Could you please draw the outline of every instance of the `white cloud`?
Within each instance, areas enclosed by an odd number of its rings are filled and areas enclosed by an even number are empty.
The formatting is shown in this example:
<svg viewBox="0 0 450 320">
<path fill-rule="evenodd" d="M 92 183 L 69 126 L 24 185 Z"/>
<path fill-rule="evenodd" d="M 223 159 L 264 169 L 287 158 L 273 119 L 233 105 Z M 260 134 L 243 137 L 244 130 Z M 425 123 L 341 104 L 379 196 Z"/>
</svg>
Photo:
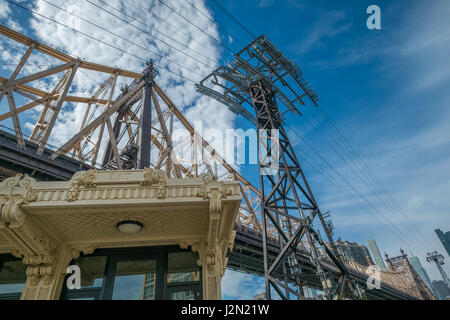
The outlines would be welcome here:
<svg viewBox="0 0 450 320">
<path fill-rule="evenodd" d="M 132 56 L 134 55 L 146 60 L 153 59 L 159 72 L 156 81 L 169 97 L 185 114 L 190 121 L 203 120 L 205 129 L 212 128 L 223 130 L 233 127 L 234 115 L 222 105 L 195 92 L 194 83 L 170 73 L 165 69 L 194 81 L 200 80 L 218 66 L 222 53 L 217 43 L 210 37 L 220 38 L 216 25 L 206 18 L 199 17 L 199 13 L 186 2 L 176 1 L 168 3 L 173 9 L 195 24 L 198 28 L 182 19 L 175 13 L 157 1 L 153 2 L 139 0 L 133 1 L 116 0 L 106 2 L 111 6 L 123 11 L 126 16 L 96 0 L 92 2 L 130 22 L 130 25 L 85 1 L 72 1 L 52 0 L 48 1 L 70 12 L 64 12 L 42 0 L 35 0 L 29 6 L 37 13 L 49 17 L 130 53 L 130 55 L 88 38 L 36 15 L 27 22 L 21 21 L 21 24 L 29 24 L 37 39 L 58 49 L 88 61 L 138 72 L 144 68 L 144 62 Z M 59 146 L 76 134 L 80 127 L 86 106 L 80 104 L 73 106 L 67 104 L 58 119 L 52 134 L 50 143 Z M 84 71 L 76 76 L 71 94 L 89 96 L 98 85 L 108 76 Z M 116 36 L 98 28 L 70 14 L 74 14 L 111 31 L 120 36 Z M 199 0 L 194 5 L 201 11 L 211 15 L 203 0 Z M 43 56 L 32 56 L 36 65 L 48 63 Z M 52 81 L 38 84 L 49 90 L 56 84 L 57 78 Z M 29 73 L 37 71 L 28 65 L 25 70 Z M 32 127 L 32 123 L 27 123 L 26 128 Z M 133 22 L 128 16 L 136 17 Z M 6 10 L 11 10 L 1 2 Z M 20 57 L 20 53 L 15 60 L 15 64 Z M 159 41 L 155 37 L 161 39 L 166 43 Z M 37 113 L 29 112 L 29 116 Z M 171 39 L 162 34 L 169 35 Z"/>
<path fill-rule="evenodd" d="M 0 22 L 2 22 L 6 24 L 7 26 L 15 28 L 17 30 L 22 30 L 21 26 L 11 18 L 11 14 L 12 12 L 10 6 L 9 8 L 9 3 L 8 3 L 4 1 L 2 2 L 0 2 Z"/>
<path fill-rule="evenodd" d="M 8 17 L 11 13 L 11 9 L 9 7 L 7 2 L 0 2 L 0 18 L 4 18 Z"/>
</svg>

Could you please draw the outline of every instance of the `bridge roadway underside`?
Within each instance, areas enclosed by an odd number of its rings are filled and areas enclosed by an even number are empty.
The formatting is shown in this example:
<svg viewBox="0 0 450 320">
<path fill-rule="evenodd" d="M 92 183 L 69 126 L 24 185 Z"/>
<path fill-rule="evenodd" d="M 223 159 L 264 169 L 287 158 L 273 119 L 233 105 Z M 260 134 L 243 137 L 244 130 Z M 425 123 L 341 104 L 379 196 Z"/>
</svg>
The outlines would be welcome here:
<svg viewBox="0 0 450 320">
<path fill-rule="evenodd" d="M 228 253 L 228 268 L 237 271 L 264 277 L 262 238 L 262 234 L 254 231 L 242 225 L 236 227 L 236 236 L 233 251 Z M 307 251 L 300 248 L 296 250 L 296 256 L 302 272 L 300 276 L 296 275 L 304 285 L 313 288 L 321 290 L 322 286 L 319 279 L 316 275 L 315 267 L 311 261 Z M 382 283 L 380 290 L 366 290 L 366 295 L 369 300 L 414 300 L 415 298 L 397 289 Z M 321 264 L 327 273 L 334 275 L 334 282 L 339 281 L 339 271 L 335 264 L 329 259 L 321 259 Z M 360 284 L 361 288 L 366 288 L 368 276 L 355 271 L 349 270 L 348 278 Z M 277 241 L 273 240 L 269 242 L 269 254 L 271 262 L 275 260 L 280 251 Z M 294 278 L 286 280 L 293 282 Z M 347 297 L 351 293 L 347 291 Z"/>
<path fill-rule="evenodd" d="M 55 160 L 50 159 L 52 151 L 46 148 L 41 155 L 37 154 L 37 145 L 26 141 L 26 149 L 18 147 L 15 136 L 0 130 L 0 181 L 19 173 L 28 174 L 40 181 L 60 181 L 69 180 L 76 172 L 91 169 L 88 165 L 65 156 L 61 156 Z M 262 241 L 262 234 L 254 232 L 244 226 L 236 226 L 237 233 L 233 252 L 229 252 L 228 268 L 234 270 L 264 277 Z M 306 251 L 298 249 L 296 253 L 302 272 L 301 281 L 310 287 L 320 289 L 321 285 L 319 280 L 315 273 L 315 269 Z M 414 298 L 389 286 L 382 285 L 381 290 L 371 290 L 366 293 L 368 299 L 412 299 Z M 323 260 L 322 264 L 325 269 L 336 276 L 335 281 L 337 281 L 338 269 L 331 261 Z M 349 273 L 349 278 L 360 283 L 365 289 L 367 276 L 362 274 Z M 274 261 L 280 249 L 276 242 L 271 242 L 269 254 Z M 294 278 L 286 279 L 292 283 Z"/>
</svg>

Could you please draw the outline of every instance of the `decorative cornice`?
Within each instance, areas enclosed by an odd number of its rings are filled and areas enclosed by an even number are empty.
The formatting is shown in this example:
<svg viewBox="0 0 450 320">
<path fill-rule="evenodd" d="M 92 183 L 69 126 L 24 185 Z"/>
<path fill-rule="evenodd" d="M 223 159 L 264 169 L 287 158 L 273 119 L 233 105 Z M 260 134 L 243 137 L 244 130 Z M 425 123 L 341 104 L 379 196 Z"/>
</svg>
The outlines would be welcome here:
<svg viewBox="0 0 450 320">
<path fill-rule="evenodd" d="M 70 203 L 82 201 L 138 200 L 156 199 L 160 200 L 172 198 L 195 198 L 210 199 L 211 212 L 218 214 L 221 210 L 221 200 L 231 196 L 240 197 L 239 183 L 231 181 L 218 182 L 209 174 L 187 179 L 168 179 L 165 171 L 152 169 L 129 171 L 97 171 L 93 170 L 76 173 L 70 181 L 64 182 L 30 182 L 28 186 L 21 189 L 24 195 L 28 192 L 25 200 L 38 203 L 47 202 Z M 18 185 L 18 177 L 5 180 L 9 184 L 13 186 Z M 4 202 L 10 197 L 6 190 Z M 10 188 L 3 182 L 3 189 Z"/>
</svg>

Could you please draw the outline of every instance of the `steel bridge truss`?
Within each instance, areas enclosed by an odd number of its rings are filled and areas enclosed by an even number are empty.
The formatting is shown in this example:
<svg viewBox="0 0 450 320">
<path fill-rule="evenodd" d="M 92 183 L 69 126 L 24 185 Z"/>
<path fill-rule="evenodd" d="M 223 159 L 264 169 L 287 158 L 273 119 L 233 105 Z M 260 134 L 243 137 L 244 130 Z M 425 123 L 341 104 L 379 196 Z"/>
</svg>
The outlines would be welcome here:
<svg viewBox="0 0 450 320">
<path fill-rule="evenodd" d="M 305 106 L 305 98 L 317 106 L 318 98 L 304 78 L 301 69 L 289 60 L 265 37 L 261 36 L 236 55 L 233 62 L 216 70 L 196 86 L 197 91 L 226 105 L 232 111 L 243 116 L 257 127 L 259 134 L 258 140 L 260 183 L 262 202 L 264 265 L 266 284 L 266 299 L 271 299 L 271 287 L 284 299 L 290 299 L 291 294 L 299 298 L 303 297 L 300 287 L 302 280 L 302 271 L 293 253 L 298 246 L 309 249 L 312 261 L 316 268 L 316 275 L 320 278 L 326 297 L 331 298 L 344 294 L 347 272 L 335 247 L 331 232 L 319 208 L 284 128 L 284 118 L 287 113 L 293 113 L 301 115 L 300 108 Z M 275 229 L 281 252 L 274 261 L 269 261 L 268 248 L 268 231 L 270 227 Z M 341 276 L 338 284 L 332 283 L 332 277 L 325 272 L 321 264 L 321 257 L 330 257 L 340 270 Z M 328 239 L 329 246 L 325 245 L 321 237 L 312 227 L 312 223 L 317 216 Z M 278 133 L 276 139 L 263 133 L 275 131 Z M 298 289 L 293 291 L 290 283 L 297 285 Z M 275 155 L 278 160 L 275 166 L 273 161 Z"/>
<path fill-rule="evenodd" d="M 13 124 L 12 135 L 4 131 L 0 138 L 0 146 L 3 151 L 0 159 L 15 164 L 8 169 L 2 168 L 2 175 L 14 175 L 14 170 L 23 170 L 32 175 L 37 174 L 63 180 L 70 179 L 71 173 L 77 170 L 75 163 L 80 163 L 78 170 L 96 169 L 123 170 L 148 167 L 165 170 L 169 177 L 184 178 L 196 177 L 202 174 L 210 174 L 218 180 L 237 180 L 241 182 L 242 205 L 237 223 L 257 232 L 263 230 L 259 211 L 261 200 L 261 192 L 242 176 L 206 141 L 195 130 L 155 81 L 156 72 L 150 62 L 142 73 L 137 73 L 79 60 L 1 25 L 0 34 L 25 48 L 25 53 L 12 74 L 8 78 L 0 77 L 0 101 L 7 95 L 9 111 L 0 116 L 0 122 L 11 120 Z M 77 133 L 58 147 L 52 147 L 49 143 L 56 123 L 66 107 L 72 107 L 74 103 L 82 104 L 85 110 L 81 126 Z M 79 70 L 88 70 L 102 74 L 106 78 L 102 84 L 95 88 L 89 97 L 74 96 L 68 94 L 73 88 L 73 79 Z M 34 51 L 62 62 L 60 66 L 19 78 L 20 74 Z M 39 108 L 43 109 L 29 137 L 23 133 L 23 117 L 27 111 Z M 36 80 L 47 81 L 50 76 L 58 77 L 56 87 L 50 92 L 31 86 L 32 84 L 43 85 Z M 13 94 L 18 94 L 30 101 L 18 108 Z M 175 127 L 184 135 L 176 141 L 171 140 Z M 132 82 L 119 90 L 118 86 L 119 80 Z"/>
</svg>

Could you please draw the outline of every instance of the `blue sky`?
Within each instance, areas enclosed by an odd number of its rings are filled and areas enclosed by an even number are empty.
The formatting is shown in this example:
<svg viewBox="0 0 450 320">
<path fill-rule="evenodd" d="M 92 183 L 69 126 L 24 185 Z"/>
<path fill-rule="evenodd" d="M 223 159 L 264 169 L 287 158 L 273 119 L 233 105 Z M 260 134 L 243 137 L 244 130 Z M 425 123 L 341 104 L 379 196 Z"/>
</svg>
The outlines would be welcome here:
<svg viewBox="0 0 450 320">
<path fill-rule="evenodd" d="M 295 119 L 294 126 L 333 166 L 392 222 L 402 233 L 399 239 L 398 233 L 378 221 L 373 215 L 380 215 L 362 201 L 365 212 L 338 189 L 309 165 L 304 163 L 314 192 L 323 211 L 331 210 L 337 237 L 365 244 L 369 238 L 375 238 L 382 252 L 387 251 L 391 256 L 399 253 L 400 246 L 408 252 L 418 256 L 432 279 L 441 279 L 435 267 L 424 260 L 424 251 L 432 247 L 446 253 L 432 230 L 439 228 L 448 230 L 450 225 L 449 211 L 450 143 L 449 119 L 450 83 L 450 3 L 445 1 L 272 1 L 259 1 L 259 6 L 255 8 L 253 0 L 241 3 L 227 2 L 227 8 L 253 31 L 267 36 L 289 57 L 298 63 L 305 73 L 305 77 L 320 97 L 320 106 L 333 121 L 364 161 L 393 196 L 401 208 L 401 219 L 377 198 L 375 192 L 362 183 L 355 173 L 356 162 L 344 155 L 344 162 L 323 138 L 331 142 L 336 141 L 327 134 L 327 125 L 314 109 L 305 111 L 305 115 L 322 134 L 318 134 L 305 120 Z M 382 9 L 382 30 L 368 30 L 366 26 L 366 8 L 375 3 Z M 297 153 L 304 149 L 316 164 L 322 162 L 302 141 L 298 141 Z M 327 165 L 319 164 L 344 185 L 342 181 Z M 341 148 L 335 147 L 342 156 Z"/>
<path fill-rule="evenodd" d="M 247 1 L 227 0 L 221 4 L 256 35 L 264 34 L 290 58 L 301 66 L 307 80 L 320 97 L 320 107 L 332 120 L 367 165 L 400 205 L 402 218 L 381 201 L 372 187 L 362 183 L 355 172 L 363 174 L 354 158 L 342 153 L 335 136 L 329 135 L 332 130 L 329 123 L 324 122 L 320 112 L 311 106 L 304 110 L 305 118 L 290 118 L 287 123 L 299 133 L 361 194 L 379 211 L 374 210 L 363 201 L 358 205 L 348 199 L 356 193 L 349 188 L 345 193 L 328 181 L 324 176 L 334 177 L 342 186 L 347 184 L 329 168 L 291 131 L 291 136 L 322 211 L 330 211 L 335 227 L 336 237 L 365 244 L 369 238 L 375 238 L 381 251 L 385 251 L 392 255 L 398 254 L 400 247 L 418 256 L 432 279 L 440 279 L 435 267 L 426 263 L 424 256 L 427 251 L 436 249 L 445 253 L 433 230 L 440 227 L 444 232 L 450 230 L 449 205 L 450 181 L 450 113 L 449 109 L 450 91 L 450 2 L 446 0 L 377 1 L 353 0 L 340 1 L 310 0 L 263 0 Z M 0 21 L 24 33 L 72 53 L 105 64 L 115 64 L 126 69 L 140 70 L 142 64 L 120 54 L 111 56 L 111 48 L 100 48 L 86 40 L 66 41 L 64 29 L 53 27 L 2 1 L 0 3 Z M 249 124 L 229 113 L 222 107 L 195 95 L 191 84 L 182 83 L 169 91 L 180 106 L 184 104 L 186 114 L 190 120 L 207 117 L 212 126 L 223 129 L 229 127 L 248 128 Z M 204 17 L 188 10 L 185 1 L 165 1 L 192 15 L 192 21 L 219 37 L 236 52 L 251 40 L 250 36 L 211 1 L 191 1 L 201 9 L 210 12 L 223 29 L 219 29 Z M 263 290 L 261 279 L 227 271 L 224 298 L 250 298 Z M 200 48 L 211 55 L 218 65 L 231 59 L 229 52 L 201 36 L 196 29 L 185 21 L 179 20 L 177 24 L 189 32 L 205 46 Z M 366 8 L 374 3 L 381 8 L 382 30 L 368 30 L 366 26 Z M 156 50 L 196 68 L 194 64 L 159 44 L 145 39 Z M 44 14 L 58 17 L 54 7 L 51 11 L 40 1 L 26 1 Z M 98 20 L 120 32 L 126 32 L 113 20 L 100 15 Z M 256 167 L 242 166 L 243 173 L 257 184 Z M 79 116 L 75 109 L 67 113 L 70 123 L 77 123 Z M 85 3 L 80 11 L 86 15 L 95 13 L 95 7 L 86 12 Z M 378 220 L 391 222 L 396 228 L 392 229 Z M 157 3 L 148 6 L 164 13 Z M 50 1 L 64 6 L 72 1 Z M 197 70 L 206 76 L 208 71 L 200 66 Z M 60 140 L 54 138 L 55 145 L 66 137 L 62 131 Z M 68 122 L 60 122 L 61 128 L 67 127 Z M 345 161 L 334 151 L 330 144 L 342 155 Z M 149 13 L 139 12 L 145 20 Z M 224 29 L 235 37 L 232 41 Z M 321 175 L 316 171 L 314 167 L 321 168 Z M 93 27 L 86 27 L 89 32 L 94 32 Z M 211 109 L 215 117 L 207 116 Z M 1 74 L 9 72 L 4 66 Z M 107 36 L 97 31 L 96 36 Z M 1 111 L 7 106 L 2 102 Z M 15 14 L 6 14 L 9 9 Z"/>
</svg>

